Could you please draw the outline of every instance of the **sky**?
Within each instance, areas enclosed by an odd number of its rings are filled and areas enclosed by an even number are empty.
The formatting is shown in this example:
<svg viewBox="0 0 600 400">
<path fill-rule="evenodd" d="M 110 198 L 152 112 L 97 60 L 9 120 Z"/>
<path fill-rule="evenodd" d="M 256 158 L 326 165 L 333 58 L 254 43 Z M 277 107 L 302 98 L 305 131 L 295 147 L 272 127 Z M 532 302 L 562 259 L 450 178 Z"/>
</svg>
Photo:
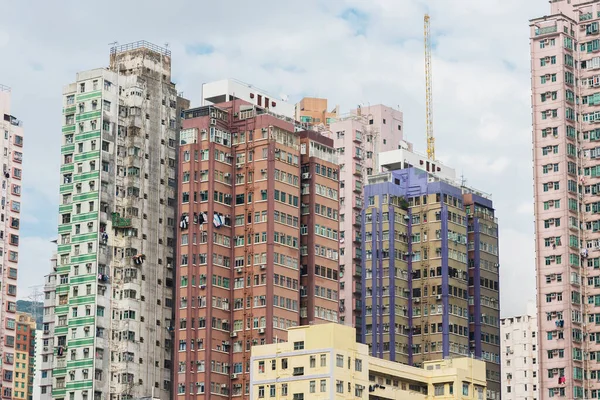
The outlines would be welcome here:
<svg viewBox="0 0 600 400">
<path fill-rule="evenodd" d="M 172 79 L 194 107 L 200 105 L 202 83 L 227 78 L 236 78 L 295 102 L 306 96 L 325 97 L 344 112 L 359 105 L 384 104 L 404 112 L 404 139 L 414 143 L 416 151 L 425 153 L 425 91 L 423 41 L 423 14 L 430 13 L 433 51 L 433 107 L 437 157 L 463 175 L 468 185 L 492 194 L 500 224 L 501 316 L 526 313 L 526 302 L 535 300 L 533 198 L 530 89 L 529 19 L 550 13 L 548 0 L 305 0 L 300 3 L 276 0 L 246 1 L 124 1 L 105 0 L 101 2 L 64 1 L 0 0 L 3 17 L 0 26 L 0 83 L 12 87 L 12 114 L 25 122 L 25 140 L 19 286 L 19 297 L 26 298 L 43 284 L 43 276 L 49 272 L 53 245 L 50 241 L 57 236 L 62 87 L 75 79 L 76 72 L 108 66 L 110 42 L 124 44 L 144 39 L 172 50 Z"/>
</svg>

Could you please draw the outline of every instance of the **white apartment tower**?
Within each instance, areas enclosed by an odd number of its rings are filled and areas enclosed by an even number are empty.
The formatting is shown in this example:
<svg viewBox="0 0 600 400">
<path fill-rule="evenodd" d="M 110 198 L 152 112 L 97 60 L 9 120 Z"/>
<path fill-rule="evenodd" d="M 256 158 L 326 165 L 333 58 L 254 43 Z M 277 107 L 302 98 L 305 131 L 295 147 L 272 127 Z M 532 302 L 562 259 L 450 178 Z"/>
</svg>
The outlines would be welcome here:
<svg viewBox="0 0 600 400">
<path fill-rule="evenodd" d="M 15 338 L 17 334 L 16 329 L 16 307 L 18 264 L 19 252 L 19 235 L 21 200 L 22 159 L 23 155 L 23 131 L 22 122 L 11 114 L 11 89 L 0 84 L 0 141 L 3 148 L 2 159 L 2 191 L 0 203 L 0 269 L 1 273 L 0 298 L 0 343 L 2 354 L 2 398 L 19 398 L 27 390 L 20 388 L 14 388 Z"/>
<path fill-rule="evenodd" d="M 537 312 L 535 304 L 532 302 L 528 304 L 526 315 L 502 318 L 500 328 L 501 335 L 502 389 L 502 400 L 535 400 L 543 398 L 539 385 L 539 362 Z M 560 356 L 557 351 L 556 357 Z"/>
<path fill-rule="evenodd" d="M 61 139 L 61 173 L 57 262 L 55 274 L 55 288 L 50 290 L 47 309 L 53 311 L 52 316 L 45 315 L 44 330 L 53 333 L 41 355 L 52 357 L 52 377 L 42 378 L 42 386 L 51 382 L 51 391 L 46 390 L 46 396 L 62 400 L 117 400 L 147 397 L 167 400 L 171 397 L 173 300 L 176 187 L 176 147 L 181 107 L 189 105 L 179 97 L 171 80 L 171 55 L 169 50 L 142 41 L 111 48 L 109 68 L 101 68 L 78 73 L 75 81 L 63 89 L 63 125 Z"/>
</svg>

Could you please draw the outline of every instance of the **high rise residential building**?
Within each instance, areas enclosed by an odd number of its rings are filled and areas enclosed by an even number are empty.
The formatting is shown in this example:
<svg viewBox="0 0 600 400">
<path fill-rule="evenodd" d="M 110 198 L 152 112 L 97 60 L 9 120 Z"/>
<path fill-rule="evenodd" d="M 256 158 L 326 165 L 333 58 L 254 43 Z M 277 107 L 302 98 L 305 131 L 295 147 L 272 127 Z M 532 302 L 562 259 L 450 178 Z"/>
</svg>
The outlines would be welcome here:
<svg viewBox="0 0 600 400">
<path fill-rule="evenodd" d="M 295 119 L 310 126 L 317 126 L 321 125 L 326 126 L 335 121 L 336 118 L 340 115 L 339 111 L 339 107 L 337 104 L 334 109 L 329 110 L 328 105 L 328 100 L 324 98 L 315 98 L 305 97 L 298 102 L 295 107 L 296 111 Z"/>
<path fill-rule="evenodd" d="M 535 303 L 531 302 L 527 306 L 527 313 L 522 315 L 512 317 L 502 318 L 500 327 L 501 335 L 502 385 L 502 396 L 503 400 L 516 399 L 537 399 L 545 397 L 539 390 L 539 370 L 538 331 L 537 312 Z M 552 356 L 561 357 L 558 352 Z M 563 391 L 562 397 L 566 397 L 566 392 Z"/>
<path fill-rule="evenodd" d="M 211 105 L 229 102 L 235 100 L 240 100 L 252 104 L 258 109 L 266 111 L 276 115 L 294 120 L 296 112 L 294 104 L 289 103 L 282 95 L 278 96 L 256 87 L 250 84 L 234 79 L 225 79 L 221 80 L 202 84 L 202 93 L 203 105 Z"/>
<path fill-rule="evenodd" d="M 381 167 L 401 168 L 369 177 L 364 192 L 365 199 L 360 236 L 362 255 L 361 286 L 359 292 L 364 300 L 361 342 L 368 344 L 371 355 L 406 364 L 420 366 L 427 361 L 449 357 L 472 355 L 486 361 L 487 399 L 500 399 L 500 360 L 498 246 L 498 227 L 492 202 L 488 195 L 463 186 L 453 178 L 453 170 L 403 149 L 392 152 L 398 156 L 397 160 Z"/>
<path fill-rule="evenodd" d="M 600 312 L 600 231 L 597 216 L 599 205 L 597 197 L 600 185 L 597 170 L 598 151 L 596 142 L 600 137 L 598 103 L 600 96 L 600 57 L 597 53 L 599 46 L 600 1 L 558 0 L 550 2 L 549 14 L 530 20 L 531 71 L 534 173 L 534 209 L 535 213 L 537 298 L 540 363 L 540 393 L 543 398 L 563 395 L 569 398 L 591 398 L 600 396 L 599 369 L 593 359 L 600 350 L 600 327 L 592 322 Z"/>
<path fill-rule="evenodd" d="M 178 97 L 175 86 L 171 81 L 171 51 L 146 42 L 142 41 L 111 48 L 109 68 L 101 68 L 78 73 L 74 82 L 63 89 L 63 123 L 61 139 L 60 195 L 57 261 L 56 272 L 49 277 L 56 286 L 49 300 L 55 317 L 48 321 L 54 336 L 48 339 L 48 350 L 53 357 L 51 397 L 55 399 L 84 400 L 117 400 L 151 396 L 165 400 L 171 397 L 173 286 L 174 280 L 177 143 L 181 109 L 189 107 L 189 103 Z"/>
<path fill-rule="evenodd" d="M 179 190 L 178 241 L 175 342 L 178 347 L 175 357 L 177 397 L 205 399 L 242 396 L 246 399 L 249 392 L 250 348 L 255 345 L 286 340 L 288 327 L 338 320 L 338 212 L 339 174 L 333 141 L 314 132 L 296 132 L 302 127 L 291 119 L 278 117 L 262 108 L 241 100 L 185 110 L 179 150 Z"/>
<path fill-rule="evenodd" d="M 15 360 L 13 394 L 13 399 L 23 399 L 32 400 L 34 392 L 34 383 L 36 348 L 36 319 L 30 314 L 17 312 L 17 321 L 15 355 Z"/>
<path fill-rule="evenodd" d="M 43 331 L 40 329 L 36 329 L 35 336 L 35 353 L 34 368 L 33 389 L 32 400 L 39 400 L 41 397 L 41 376 L 42 358 L 40 354 L 43 343 Z"/>
<path fill-rule="evenodd" d="M 378 157 L 381 152 L 397 149 L 403 144 L 402 137 L 403 116 L 400 111 L 381 105 L 376 105 L 357 109 L 345 116 L 341 116 L 329 125 L 329 136 L 333 138 L 338 153 L 340 168 L 340 286 L 341 309 L 340 321 L 347 325 L 356 326 L 357 340 L 362 337 L 363 320 L 362 315 L 361 279 L 362 271 L 361 229 L 360 212 L 364 205 L 363 188 L 368 177 L 378 170 Z"/>
<path fill-rule="evenodd" d="M 55 312 L 57 296 L 56 288 L 57 284 L 58 256 L 55 250 L 50 260 L 50 273 L 44 277 L 44 297 L 42 326 L 41 345 L 36 348 L 36 357 L 38 360 L 38 367 L 35 374 L 39 377 L 39 395 L 35 398 L 46 400 L 52 399 L 52 390 L 54 361 L 56 356 L 54 346 L 54 330 L 57 322 Z M 53 244 L 57 244 L 57 240 L 53 240 Z"/>
<path fill-rule="evenodd" d="M 289 330 L 287 342 L 252 347 L 251 370 L 251 399 L 273 398 L 308 399 L 325 399 L 422 400 L 440 397 L 446 399 L 482 399 L 486 389 L 485 362 L 465 357 L 424 362 L 423 368 L 397 364 L 371 355 L 366 345 L 356 342 L 354 329 L 340 324 L 323 324 L 321 325 L 294 327 Z"/>
<path fill-rule="evenodd" d="M 0 113 L 3 117 L 0 120 L 1 143 L 4 150 L 2 157 L 3 170 L 2 175 L 2 181 L 0 238 L 2 250 L 0 260 L 1 279 L 0 300 L 0 345 L 3 380 L 0 384 L 2 397 L 8 398 L 15 397 L 13 390 L 13 385 L 15 373 L 15 355 L 17 319 L 16 310 L 17 283 L 19 251 L 19 235 L 21 200 L 21 186 L 24 132 L 22 122 L 11 113 L 11 89 L 0 84 Z"/>
</svg>

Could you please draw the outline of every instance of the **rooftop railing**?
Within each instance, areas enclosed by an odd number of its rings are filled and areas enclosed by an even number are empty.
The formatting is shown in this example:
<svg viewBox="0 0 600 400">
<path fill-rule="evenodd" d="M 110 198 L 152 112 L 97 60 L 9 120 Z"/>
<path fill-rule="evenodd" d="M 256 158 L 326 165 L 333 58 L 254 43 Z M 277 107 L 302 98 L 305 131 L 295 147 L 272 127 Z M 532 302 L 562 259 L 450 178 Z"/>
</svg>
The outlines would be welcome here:
<svg viewBox="0 0 600 400">
<path fill-rule="evenodd" d="M 156 45 L 146 41 L 139 41 L 117 46 L 113 46 L 110 50 L 110 54 L 115 54 L 123 52 L 130 51 L 138 49 L 143 48 L 156 52 L 165 56 L 171 56 L 171 51 L 165 48 Z"/>
</svg>

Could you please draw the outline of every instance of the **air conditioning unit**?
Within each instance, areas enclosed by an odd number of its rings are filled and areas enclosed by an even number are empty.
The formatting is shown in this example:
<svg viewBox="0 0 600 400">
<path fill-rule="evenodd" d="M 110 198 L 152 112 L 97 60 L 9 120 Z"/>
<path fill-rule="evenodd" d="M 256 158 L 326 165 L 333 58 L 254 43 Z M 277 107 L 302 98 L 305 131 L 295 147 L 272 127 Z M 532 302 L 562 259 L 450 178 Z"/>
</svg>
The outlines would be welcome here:
<svg viewBox="0 0 600 400">
<path fill-rule="evenodd" d="M 238 274 L 241 274 L 243 271 L 244 270 L 240 267 L 239 266 L 236 270 Z"/>
<path fill-rule="evenodd" d="M 239 170 L 240 169 L 243 167 L 243 164 L 236 164 L 236 166 Z"/>
<path fill-rule="evenodd" d="M 441 300 L 442 299 L 442 295 L 438 294 L 436 297 L 437 300 Z"/>
<path fill-rule="evenodd" d="M 216 120 L 215 118 L 211 118 L 210 123 L 212 125 L 216 125 Z"/>
<path fill-rule="evenodd" d="M 232 374 L 231 375 L 231 379 L 237 379 L 238 375 L 239 374 L 234 373 Z"/>
<path fill-rule="evenodd" d="M 206 285 L 201 285 L 200 288 L 202 290 L 206 289 Z"/>
<path fill-rule="evenodd" d="M 414 301 L 416 303 L 420 303 L 421 298 L 420 300 L 420 298 L 415 298 Z"/>
<path fill-rule="evenodd" d="M 266 264 L 265 266 L 264 264 L 260 266 L 260 268 L 261 270 L 265 270 L 266 268 Z"/>
<path fill-rule="evenodd" d="M 233 331 L 231 332 L 230 333 L 230 337 L 233 338 L 237 337 L 238 336 L 237 332 Z"/>
<path fill-rule="evenodd" d="M 310 179 L 311 176 L 310 173 L 302 173 L 302 179 Z"/>
<path fill-rule="evenodd" d="M 48 346 L 44 346 L 43 349 L 43 351 L 49 351 L 49 350 Z"/>
<path fill-rule="evenodd" d="M 210 116 L 212 117 L 210 118 L 215 118 L 216 117 L 216 113 L 215 112 L 211 112 Z"/>
<path fill-rule="evenodd" d="M 258 331 L 259 334 L 264 334 L 265 332 L 265 328 L 260 328 Z"/>
</svg>

